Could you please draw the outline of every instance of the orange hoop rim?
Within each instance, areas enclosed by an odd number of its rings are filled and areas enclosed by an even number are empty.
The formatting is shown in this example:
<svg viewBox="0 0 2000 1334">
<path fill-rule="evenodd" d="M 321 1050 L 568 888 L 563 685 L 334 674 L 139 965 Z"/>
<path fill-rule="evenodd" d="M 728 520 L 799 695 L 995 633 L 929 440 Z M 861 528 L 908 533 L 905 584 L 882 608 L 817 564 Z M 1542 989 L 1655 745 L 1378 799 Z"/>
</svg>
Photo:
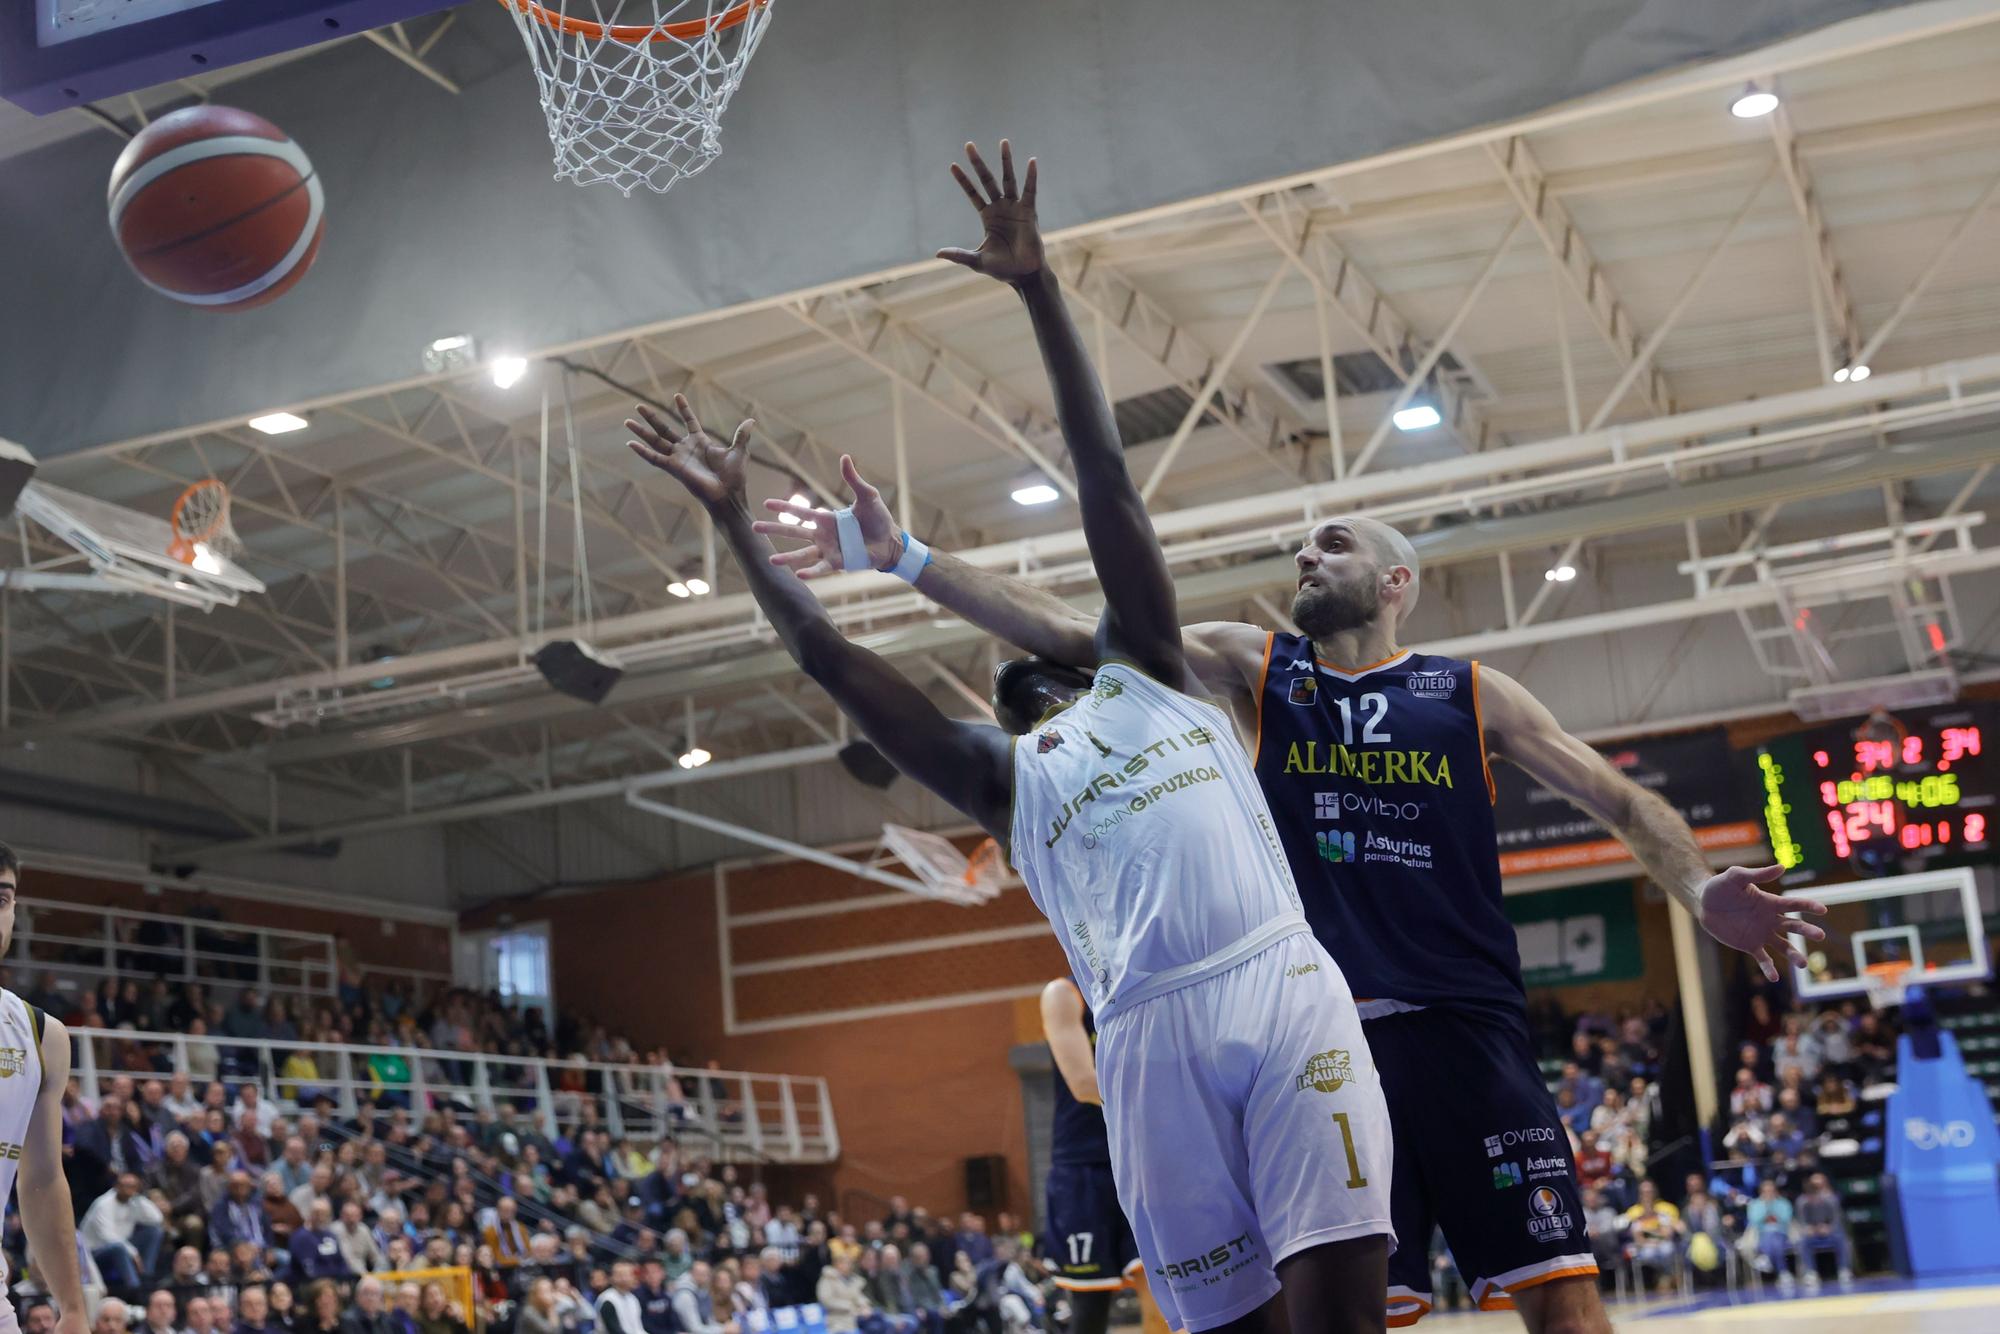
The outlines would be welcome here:
<svg viewBox="0 0 2000 1334">
<path fill-rule="evenodd" d="M 224 530 L 228 523 L 229 495 L 227 485 L 214 477 L 187 486 L 175 500 L 170 515 L 170 525 L 176 537 L 170 551 L 185 544 L 191 549 L 193 545 L 208 541 Z M 222 503 L 208 524 L 199 531 L 194 531 L 183 521 L 185 512 L 193 496 L 212 489 L 220 493 Z"/>
<path fill-rule="evenodd" d="M 752 11 L 767 7 L 771 0 L 743 0 L 714 18 L 647 25 L 609 25 L 552 12 L 534 0 L 498 0 L 503 5 L 515 9 L 545 26 L 572 35 L 600 41 L 608 34 L 612 40 L 631 45 L 672 39 L 685 43 L 739 26 L 748 20 Z"/>
<path fill-rule="evenodd" d="M 999 845 L 995 839 L 988 837 L 977 846 L 968 859 L 963 878 L 966 885 L 971 886 L 977 884 L 981 876 L 993 873 L 1002 863 Z"/>
</svg>

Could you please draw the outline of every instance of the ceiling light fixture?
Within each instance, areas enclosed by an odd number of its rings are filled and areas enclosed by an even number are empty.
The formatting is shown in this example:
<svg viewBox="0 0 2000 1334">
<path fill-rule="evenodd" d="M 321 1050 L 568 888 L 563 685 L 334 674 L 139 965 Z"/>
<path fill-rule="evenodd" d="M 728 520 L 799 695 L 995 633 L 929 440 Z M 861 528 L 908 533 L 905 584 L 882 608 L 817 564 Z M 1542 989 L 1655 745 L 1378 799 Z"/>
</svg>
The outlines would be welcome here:
<svg viewBox="0 0 2000 1334">
<path fill-rule="evenodd" d="M 1031 483 L 1015 489 L 1011 492 L 1011 498 L 1016 504 L 1024 506 L 1037 506 L 1055 501 L 1060 496 L 1057 489 L 1045 483 Z"/>
<path fill-rule="evenodd" d="M 1555 583 L 1566 583 L 1575 579 L 1577 572 L 1573 565 L 1563 564 L 1547 569 L 1544 576 L 1545 581 Z"/>
<path fill-rule="evenodd" d="M 1779 105 L 1779 99 L 1776 94 L 1761 88 L 1753 82 L 1746 85 L 1742 93 L 1735 99 L 1730 108 L 1732 115 L 1740 119 L 1755 119 L 1771 114 Z"/>
<path fill-rule="evenodd" d="M 677 580 L 667 584 L 667 592 L 675 598 L 684 599 L 691 596 L 691 591 L 685 582 Z"/>
<path fill-rule="evenodd" d="M 1413 432 L 1431 429 L 1441 424 L 1441 416 L 1434 406 L 1427 404 L 1416 404 L 1397 411 L 1393 417 L 1394 424 L 1400 431 Z"/>
<path fill-rule="evenodd" d="M 305 417 L 289 412 L 276 412 L 251 418 L 247 423 L 251 428 L 268 435 L 284 434 L 304 429 L 310 424 Z"/>
<path fill-rule="evenodd" d="M 1848 372 L 1849 381 L 1857 383 L 1867 380 L 1873 374 L 1869 366 L 1863 364 L 1851 367 Z"/>
<path fill-rule="evenodd" d="M 711 591 L 708 582 L 701 578 L 696 577 L 686 580 L 686 586 L 689 592 L 696 596 L 706 595 Z"/>
<path fill-rule="evenodd" d="M 780 523 L 789 526 L 802 527 L 808 530 L 814 530 L 818 526 L 814 523 L 807 522 L 790 513 L 780 512 L 779 517 Z M 788 499 L 789 504 L 802 507 L 811 507 L 812 499 L 801 491 L 795 491 Z"/>
<path fill-rule="evenodd" d="M 692 769 L 700 767 L 710 762 L 713 757 L 709 751 L 697 745 L 680 755 L 678 759 L 679 768 Z"/>
<path fill-rule="evenodd" d="M 504 355 L 495 358 L 491 365 L 491 377 L 495 386 L 503 390 L 510 388 L 524 377 L 527 371 L 528 363 L 526 358 L 514 355 Z"/>
</svg>

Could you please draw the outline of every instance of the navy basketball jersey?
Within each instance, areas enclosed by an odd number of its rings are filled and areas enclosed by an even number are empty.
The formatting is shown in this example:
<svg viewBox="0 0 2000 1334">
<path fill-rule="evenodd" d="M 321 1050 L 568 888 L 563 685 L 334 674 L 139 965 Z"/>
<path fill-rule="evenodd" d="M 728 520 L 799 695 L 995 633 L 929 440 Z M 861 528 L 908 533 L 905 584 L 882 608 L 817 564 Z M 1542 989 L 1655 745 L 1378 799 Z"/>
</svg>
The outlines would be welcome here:
<svg viewBox="0 0 2000 1334">
<path fill-rule="evenodd" d="M 1055 1163 L 1111 1163 L 1108 1133 L 1102 1106 L 1080 1102 L 1075 1097 L 1058 1069 L 1054 1078 L 1054 1103 L 1050 1162 Z M 1096 1043 L 1096 1031 L 1092 1012 L 1086 1003 L 1083 1010 L 1083 1024 L 1094 1051 Z"/>
<path fill-rule="evenodd" d="M 1302 636 L 1275 633 L 1269 640 L 1260 697 L 1255 766 L 1314 932 L 1343 973 L 1365 1016 L 1393 1011 L 1394 1005 L 1472 1004 L 1522 1013 L 1525 1002 L 1515 932 L 1503 912 L 1491 788 L 1480 713 L 1477 663 L 1409 652 L 1353 672 L 1315 659 L 1311 642 Z"/>
</svg>

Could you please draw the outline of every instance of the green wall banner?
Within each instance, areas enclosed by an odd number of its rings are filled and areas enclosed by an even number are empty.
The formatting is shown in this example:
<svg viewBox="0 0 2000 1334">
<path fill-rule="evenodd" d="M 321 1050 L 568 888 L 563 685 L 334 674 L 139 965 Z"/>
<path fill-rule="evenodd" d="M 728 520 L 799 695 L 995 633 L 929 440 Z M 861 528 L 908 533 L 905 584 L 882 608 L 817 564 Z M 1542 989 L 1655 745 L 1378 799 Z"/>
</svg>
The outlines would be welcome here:
<svg viewBox="0 0 2000 1334">
<path fill-rule="evenodd" d="M 1517 930 L 1524 984 L 1530 988 L 1637 979 L 1643 974 L 1643 958 L 1631 880 L 1622 880 L 1505 897 L 1503 907 Z"/>
</svg>

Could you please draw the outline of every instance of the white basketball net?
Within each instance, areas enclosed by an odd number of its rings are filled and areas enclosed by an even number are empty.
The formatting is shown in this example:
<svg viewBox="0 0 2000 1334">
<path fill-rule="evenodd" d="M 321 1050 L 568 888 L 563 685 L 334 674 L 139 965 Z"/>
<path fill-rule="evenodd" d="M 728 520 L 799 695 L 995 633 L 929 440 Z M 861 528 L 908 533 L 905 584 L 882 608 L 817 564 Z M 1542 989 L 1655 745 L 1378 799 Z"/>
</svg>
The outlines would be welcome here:
<svg viewBox="0 0 2000 1334">
<path fill-rule="evenodd" d="M 555 177 L 584 185 L 607 181 L 629 196 L 640 185 L 660 193 L 709 164 L 720 152 L 720 120 L 769 21 L 773 0 L 506 0 L 535 66 L 555 159 Z"/>
<path fill-rule="evenodd" d="M 170 517 L 175 537 L 188 544 L 195 553 L 204 548 L 219 556 L 234 557 L 243 548 L 231 521 L 230 497 L 227 487 L 219 481 L 210 479 L 189 489 Z"/>
</svg>

